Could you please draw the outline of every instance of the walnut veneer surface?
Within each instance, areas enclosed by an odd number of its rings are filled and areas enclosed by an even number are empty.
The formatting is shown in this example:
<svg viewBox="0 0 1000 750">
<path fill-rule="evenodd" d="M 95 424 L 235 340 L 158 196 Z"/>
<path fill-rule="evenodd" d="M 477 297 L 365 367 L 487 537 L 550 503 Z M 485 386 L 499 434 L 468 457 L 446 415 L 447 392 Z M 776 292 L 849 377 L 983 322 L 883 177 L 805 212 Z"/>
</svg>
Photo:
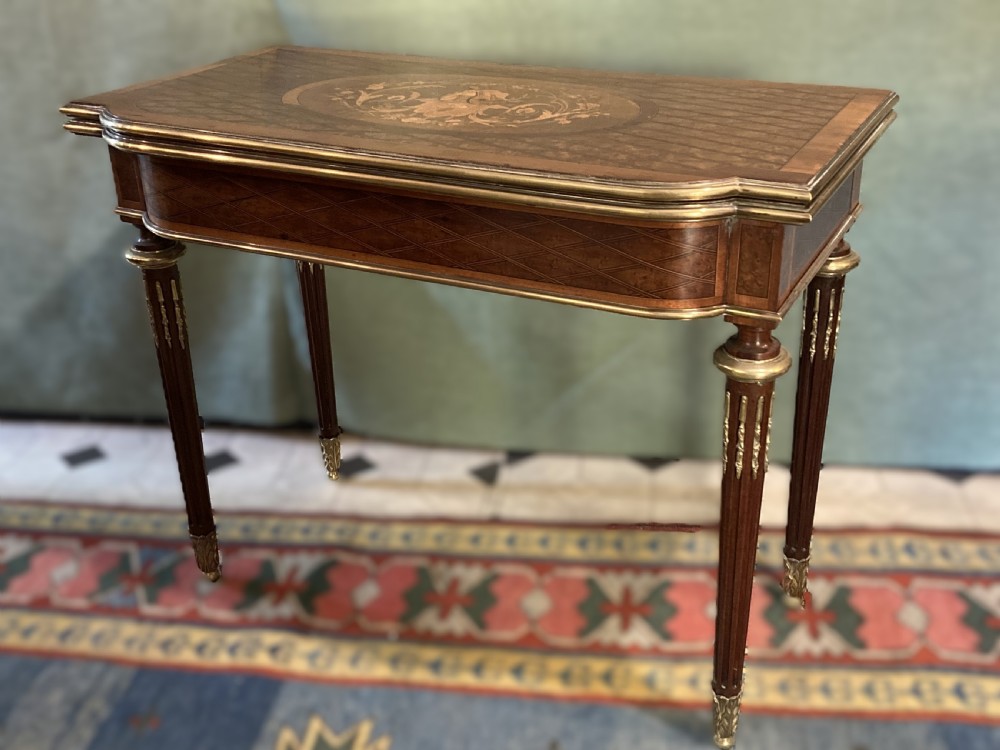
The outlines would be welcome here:
<svg viewBox="0 0 1000 750">
<path fill-rule="evenodd" d="M 159 234 L 345 266 L 657 317 L 689 317 L 726 312 L 777 318 L 787 309 L 858 212 L 860 159 L 892 119 L 896 96 L 889 91 L 500 65 L 300 48 L 272 48 L 169 78 L 74 101 L 64 108 L 71 131 L 102 136 L 111 144 L 120 214 L 141 219 Z"/>
</svg>

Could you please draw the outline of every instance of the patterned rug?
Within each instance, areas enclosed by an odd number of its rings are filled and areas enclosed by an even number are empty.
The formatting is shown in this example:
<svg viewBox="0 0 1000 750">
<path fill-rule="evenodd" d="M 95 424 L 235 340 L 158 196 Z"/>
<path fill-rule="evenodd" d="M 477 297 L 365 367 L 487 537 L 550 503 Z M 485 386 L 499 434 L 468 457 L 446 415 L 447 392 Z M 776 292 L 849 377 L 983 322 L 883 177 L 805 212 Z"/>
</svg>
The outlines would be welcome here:
<svg viewBox="0 0 1000 750">
<path fill-rule="evenodd" d="M 712 531 L 657 533 L 594 527 L 236 514 L 220 516 L 225 575 L 218 585 L 204 580 L 193 566 L 181 513 L 7 501 L 0 506 L 0 745 L 11 750 L 231 749 L 276 750 L 553 750 L 710 748 L 709 703 L 717 541 Z M 1000 537 L 902 532 L 828 531 L 816 535 L 810 609 L 788 609 L 779 586 L 781 531 L 763 531 L 753 602 L 748 670 L 739 748 L 945 749 L 1000 748 Z"/>
</svg>

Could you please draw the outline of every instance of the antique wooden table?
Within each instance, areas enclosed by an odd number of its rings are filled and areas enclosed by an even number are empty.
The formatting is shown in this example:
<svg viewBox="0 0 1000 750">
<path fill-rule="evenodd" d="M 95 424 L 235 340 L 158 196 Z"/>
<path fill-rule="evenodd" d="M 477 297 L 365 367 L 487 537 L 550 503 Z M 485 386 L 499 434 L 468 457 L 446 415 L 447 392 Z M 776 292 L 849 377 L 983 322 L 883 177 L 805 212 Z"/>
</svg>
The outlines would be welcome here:
<svg viewBox="0 0 1000 750">
<path fill-rule="evenodd" d="M 186 240 L 296 259 L 305 309 L 324 458 L 332 479 L 338 474 L 339 446 L 323 265 L 340 266 L 653 318 L 684 319 L 722 314 L 737 330 L 715 353 L 715 364 L 725 375 L 720 544 L 713 688 L 715 741 L 731 748 L 738 718 L 762 489 L 768 462 L 774 380 L 789 369 L 792 360 L 771 332 L 802 292 L 806 295 L 799 369 L 784 586 L 789 596 L 803 599 L 832 370 L 840 325 L 845 275 L 859 260 L 842 238 L 857 216 L 862 158 L 892 121 L 896 96 L 889 91 L 552 69 L 284 47 L 268 49 L 175 76 L 71 102 L 63 108 L 68 130 L 108 142 L 121 217 L 139 227 L 139 238 L 125 256 L 142 271 L 197 564 L 214 581 L 221 570 L 206 475 L 177 262 Z"/>
</svg>

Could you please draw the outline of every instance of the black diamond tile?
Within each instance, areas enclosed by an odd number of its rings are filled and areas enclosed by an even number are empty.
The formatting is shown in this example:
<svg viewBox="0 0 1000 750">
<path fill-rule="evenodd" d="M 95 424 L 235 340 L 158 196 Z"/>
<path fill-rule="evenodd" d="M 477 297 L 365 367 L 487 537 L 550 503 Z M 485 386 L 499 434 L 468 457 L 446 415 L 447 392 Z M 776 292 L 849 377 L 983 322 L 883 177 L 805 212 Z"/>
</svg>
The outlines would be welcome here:
<svg viewBox="0 0 1000 750">
<path fill-rule="evenodd" d="M 371 469 L 375 468 L 375 464 L 370 461 L 363 455 L 358 455 L 342 461 L 340 469 L 340 476 L 346 478 L 351 478 Z"/>
<path fill-rule="evenodd" d="M 494 486 L 497 480 L 500 468 L 502 464 L 498 462 L 492 462 L 476 468 L 469 472 L 483 483 L 489 486 Z"/>
<path fill-rule="evenodd" d="M 958 469 L 931 469 L 932 472 L 956 483 L 960 483 L 972 476 L 980 472 Z"/>
<path fill-rule="evenodd" d="M 106 458 L 106 454 L 97 445 L 91 445 L 65 454 L 61 457 L 70 468 L 76 468 L 89 463 Z"/>
<path fill-rule="evenodd" d="M 214 471 L 235 463 L 238 463 L 238 459 L 227 450 L 222 450 L 205 456 L 206 473 L 208 474 Z"/>
<path fill-rule="evenodd" d="M 535 455 L 535 452 L 531 451 L 514 451 L 512 450 L 507 452 L 506 457 L 506 461 L 507 465 L 513 465 L 528 459 Z"/>
<path fill-rule="evenodd" d="M 650 457 L 632 456 L 631 459 L 643 466 L 652 472 L 657 470 L 668 464 L 676 462 L 678 459 L 674 458 L 656 457 Z"/>
</svg>

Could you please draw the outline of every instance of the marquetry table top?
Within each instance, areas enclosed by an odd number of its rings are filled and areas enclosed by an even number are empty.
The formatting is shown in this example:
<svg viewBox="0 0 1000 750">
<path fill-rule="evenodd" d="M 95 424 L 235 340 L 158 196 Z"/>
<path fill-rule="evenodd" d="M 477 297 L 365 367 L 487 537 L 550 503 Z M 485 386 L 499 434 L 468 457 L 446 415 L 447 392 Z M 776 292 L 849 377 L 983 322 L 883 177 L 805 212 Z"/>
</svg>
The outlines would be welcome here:
<svg viewBox="0 0 1000 750">
<path fill-rule="evenodd" d="M 693 219 L 724 202 L 750 207 L 771 206 L 776 220 L 808 222 L 831 191 L 854 168 L 894 116 L 895 93 L 882 90 L 516 66 L 278 46 L 167 78 L 74 101 L 63 108 L 74 131 L 101 136 L 121 150 L 209 161 L 277 167 L 289 171 L 392 176 L 432 190 L 435 184 L 466 185 L 516 194 L 588 202 L 629 210 L 637 206 L 688 207 Z"/>
</svg>

